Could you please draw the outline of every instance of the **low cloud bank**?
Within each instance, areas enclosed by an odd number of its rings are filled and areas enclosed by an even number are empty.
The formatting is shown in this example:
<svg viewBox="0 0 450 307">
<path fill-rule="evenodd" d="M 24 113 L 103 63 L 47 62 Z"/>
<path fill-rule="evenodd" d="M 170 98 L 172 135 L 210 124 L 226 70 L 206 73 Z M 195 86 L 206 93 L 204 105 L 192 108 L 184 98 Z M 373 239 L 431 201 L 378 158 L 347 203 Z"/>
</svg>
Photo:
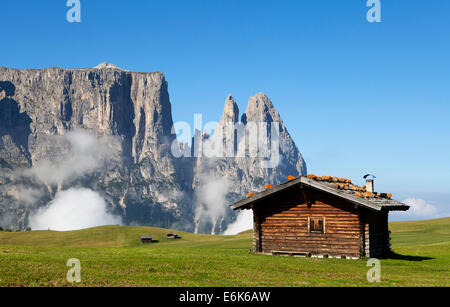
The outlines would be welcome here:
<svg viewBox="0 0 450 307">
<path fill-rule="evenodd" d="M 431 217 L 435 216 L 437 212 L 437 208 L 433 205 L 422 199 L 414 198 L 408 198 L 402 202 L 410 206 L 410 209 L 404 214 L 417 217 Z"/>
<path fill-rule="evenodd" d="M 425 200 L 421 198 L 406 198 L 402 202 L 410 206 L 409 210 L 404 212 L 400 211 L 394 211 L 390 213 L 390 219 L 395 221 L 406 220 L 413 220 L 430 219 L 439 218 L 447 216 L 444 211 L 445 208 L 441 208 L 433 202 Z"/>
<path fill-rule="evenodd" d="M 113 141 L 106 138 L 100 139 L 83 130 L 77 130 L 70 132 L 63 136 L 54 136 L 54 144 L 61 147 L 67 147 L 68 151 L 60 157 L 58 157 L 54 160 L 42 160 L 38 162 L 31 168 L 22 173 L 23 176 L 32 177 L 46 184 L 60 184 L 69 182 L 94 171 L 102 167 L 107 159 L 112 156 L 105 143 Z"/>
<path fill-rule="evenodd" d="M 196 199 L 198 203 L 195 213 L 195 232 L 197 233 L 202 223 L 212 223 L 212 229 L 211 234 L 215 234 L 221 231 L 217 229 L 217 226 L 224 217 L 226 209 L 225 202 L 226 204 L 226 196 L 229 190 L 230 184 L 227 178 L 212 178 L 212 176 L 204 176 L 199 189 L 196 195 Z"/>
<path fill-rule="evenodd" d="M 234 235 L 239 233 L 253 228 L 253 214 L 252 210 L 242 210 L 237 217 L 236 221 L 229 225 L 225 232 L 222 234 L 227 235 Z"/>
<path fill-rule="evenodd" d="M 27 207 L 32 206 L 43 196 L 43 192 L 39 190 L 30 188 L 26 188 L 26 189 L 21 190 L 19 196 L 18 194 L 18 199 L 23 205 Z"/>
<path fill-rule="evenodd" d="M 55 152 L 61 151 L 60 155 L 55 156 L 53 160 L 40 160 L 32 168 L 22 171 L 20 175 L 34 179 L 46 185 L 58 185 L 58 191 L 53 199 L 46 206 L 39 209 L 29 216 L 29 226 L 35 230 L 44 230 L 48 229 L 62 231 L 75 230 L 105 225 L 122 224 L 122 219 L 108 212 L 108 206 L 104 198 L 93 190 L 85 188 L 72 188 L 60 191 L 63 184 L 67 185 L 84 176 L 104 168 L 106 161 L 114 158 L 113 151 L 109 148 L 114 148 L 115 139 L 111 137 L 98 138 L 84 130 L 76 130 L 61 136 L 54 136 L 52 140 L 55 147 Z M 20 199 L 24 205 L 31 206 L 36 205 L 43 195 L 40 191 L 32 189 L 21 190 Z"/>
<path fill-rule="evenodd" d="M 35 215 L 31 216 L 29 221 L 30 227 L 34 230 L 46 230 L 48 229 L 60 231 L 65 231 L 83 229 L 97 226 L 122 224 L 122 219 L 108 212 L 107 205 L 104 199 L 97 193 L 89 189 L 81 188 L 80 189 L 72 188 L 69 190 L 58 192 L 53 200 L 45 208 L 41 208 Z"/>
</svg>

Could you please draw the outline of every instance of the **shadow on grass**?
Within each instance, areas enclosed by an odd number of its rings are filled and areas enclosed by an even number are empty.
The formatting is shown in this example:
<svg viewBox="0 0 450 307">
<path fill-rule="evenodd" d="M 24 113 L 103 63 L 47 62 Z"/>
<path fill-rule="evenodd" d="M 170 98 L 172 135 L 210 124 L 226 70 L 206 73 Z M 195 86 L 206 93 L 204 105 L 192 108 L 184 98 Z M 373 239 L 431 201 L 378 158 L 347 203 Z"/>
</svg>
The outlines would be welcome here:
<svg viewBox="0 0 450 307">
<path fill-rule="evenodd" d="M 392 252 L 384 259 L 406 260 L 404 261 L 418 261 L 433 260 L 434 258 L 429 257 L 415 256 L 401 255 L 394 252 Z"/>
</svg>

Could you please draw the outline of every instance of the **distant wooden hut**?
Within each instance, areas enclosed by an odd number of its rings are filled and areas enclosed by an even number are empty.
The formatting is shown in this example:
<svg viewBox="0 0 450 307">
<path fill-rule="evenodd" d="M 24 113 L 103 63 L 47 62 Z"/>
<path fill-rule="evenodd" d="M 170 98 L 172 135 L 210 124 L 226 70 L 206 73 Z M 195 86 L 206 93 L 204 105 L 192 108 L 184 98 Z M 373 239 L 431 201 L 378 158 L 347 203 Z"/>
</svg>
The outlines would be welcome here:
<svg viewBox="0 0 450 307">
<path fill-rule="evenodd" d="M 141 236 L 140 238 L 142 243 L 146 244 L 147 243 L 154 243 L 155 241 L 153 240 L 153 236 Z"/>
<path fill-rule="evenodd" d="M 352 184 L 350 180 L 333 177 L 317 177 L 312 175 L 292 179 L 285 183 L 274 187 L 267 187 L 265 191 L 255 194 L 251 193 L 248 198 L 231 205 L 232 209 L 253 209 L 254 221 L 254 227 L 253 248 L 255 252 L 269 254 L 303 255 L 308 256 L 353 258 L 368 257 L 384 257 L 390 252 L 390 240 L 388 226 L 388 212 L 395 210 L 405 211 L 409 209 L 407 205 L 391 199 L 391 194 L 380 194 L 373 191 L 373 180 L 367 182 L 367 186 L 359 187 Z"/>
<path fill-rule="evenodd" d="M 166 235 L 166 238 L 171 239 L 181 239 L 181 238 L 178 234 L 174 233 L 170 233 Z"/>
</svg>

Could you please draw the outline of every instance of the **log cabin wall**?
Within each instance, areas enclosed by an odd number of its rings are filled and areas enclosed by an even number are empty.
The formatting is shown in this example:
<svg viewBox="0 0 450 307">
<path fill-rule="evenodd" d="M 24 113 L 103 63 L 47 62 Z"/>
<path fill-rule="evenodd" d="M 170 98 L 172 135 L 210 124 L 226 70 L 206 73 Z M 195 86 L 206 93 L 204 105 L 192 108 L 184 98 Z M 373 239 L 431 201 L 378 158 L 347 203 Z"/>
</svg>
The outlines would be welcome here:
<svg viewBox="0 0 450 307">
<path fill-rule="evenodd" d="M 364 242 L 363 238 L 364 230 L 360 218 L 359 210 L 354 204 L 332 195 L 307 187 L 296 186 L 274 195 L 254 205 L 254 250 L 263 253 L 275 253 L 280 252 L 293 253 L 310 253 L 314 255 L 361 257 L 364 251 Z M 324 218 L 324 233 L 312 233 L 307 220 Z"/>
<path fill-rule="evenodd" d="M 365 210 L 364 213 L 363 218 L 365 222 L 365 229 L 364 233 L 365 243 L 365 254 L 367 257 L 378 258 L 388 255 L 390 251 L 389 242 L 388 216 L 388 212 L 384 211 L 380 212 L 376 212 Z"/>
<path fill-rule="evenodd" d="M 260 223 L 259 214 L 258 208 L 254 208 L 253 211 L 254 222 L 253 225 L 253 251 L 256 252 L 262 252 L 261 245 L 261 227 Z"/>
</svg>

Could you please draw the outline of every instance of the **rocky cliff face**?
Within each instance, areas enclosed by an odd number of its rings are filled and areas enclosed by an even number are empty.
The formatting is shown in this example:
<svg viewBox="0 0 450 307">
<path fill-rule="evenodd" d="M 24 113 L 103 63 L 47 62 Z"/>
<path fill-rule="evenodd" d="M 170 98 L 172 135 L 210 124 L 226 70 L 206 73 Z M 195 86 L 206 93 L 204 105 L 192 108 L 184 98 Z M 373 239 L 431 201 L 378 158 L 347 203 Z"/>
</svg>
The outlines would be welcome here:
<svg viewBox="0 0 450 307">
<path fill-rule="evenodd" d="M 286 181 L 289 175 L 298 176 L 307 173 L 306 165 L 298 149 L 288 132 L 279 114 L 265 94 L 260 93 L 250 98 L 247 109 L 239 123 L 239 109 L 233 97 L 229 95 L 226 101 L 222 117 L 213 136 L 207 136 L 223 143 L 223 157 L 199 157 L 196 162 L 192 189 L 196 191 L 195 195 L 200 195 L 202 199 L 197 199 L 197 205 L 204 205 L 197 214 L 197 226 L 204 231 L 211 229 L 213 233 L 222 233 L 234 218 L 234 213 L 228 208 L 224 208 L 223 214 L 220 219 L 215 218 L 217 210 L 214 203 L 222 203 L 231 204 L 245 197 L 249 193 L 263 190 L 265 185 L 270 183 L 275 185 Z M 273 158 L 273 152 L 268 159 L 263 152 L 265 147 L 270 150 L 275 147 L 280 159 L 266 165 L 262 164 Z M 201 190 L 205 187 L 216 191 L 216 197 L 207 198 Z M 272 135 L 271 125 L 279 128 L 276 146 L 271 146 L 275 141 Z M 251 154 L 251 147 L 250 142 L 259 139 L 256 150 L 256 155 Z M 234 132 L 234 141 L 230 142 L 229 135 Z M 235 127 L 234 131 L 226 130 L 230 126 Z M 237 131 L 242 128 L 240 138 Z M 223 131 L 218 136 L 217 131 Z"/>
<path fill-rule="evenodd" d="M 47 205 L 58 192 L 73 187 L 86 187 L 98 192 L 105 198 L 111 211 L 122 217 L 125 224 L 148 225 L 203 232 L 220 232 L 235 218 L 226 205 L 243 197 L 249 192 L 261 189 L 264 183 L 278 183 L 285 180 L 286 176 L 306 173 L 305 163 L 270 100 L 263 93 L 251 98 L 246 112 L 241 119 L 242 126 L 251 121 L 280 122 L 280 163 L 272 169 L 262 169 L 258 164 L 259 158 L 217 158 L 193 157 L 175 158 L 171 151 L 171 145 L 177 140 L 172 132 L 173 123 L 167 83 L 162 73 L 139 73 L 124 71 L 112 65 L 104 64 L 92 69 L 68 69 L 53 68 L 38 70 L 21 70 L 0 68 L 0 226 L 22 229 L 29 225 L 29 216 L 39 208 Z M 239 109 L 231 95 L 227 100 L 219 128 L 230 123 L 239 123 Z M 87 131 L 101 141 L 101 146 L 84 142 L 81 147 L 74 144 L 81 138 L 70 134 L 75 131 Z M 211 196 L 209 192 L 217 188 L 215 179 L 223 190 Z M 48 171 L 47 165 L 52 165 L 55 172 Z"/>
</svg>

